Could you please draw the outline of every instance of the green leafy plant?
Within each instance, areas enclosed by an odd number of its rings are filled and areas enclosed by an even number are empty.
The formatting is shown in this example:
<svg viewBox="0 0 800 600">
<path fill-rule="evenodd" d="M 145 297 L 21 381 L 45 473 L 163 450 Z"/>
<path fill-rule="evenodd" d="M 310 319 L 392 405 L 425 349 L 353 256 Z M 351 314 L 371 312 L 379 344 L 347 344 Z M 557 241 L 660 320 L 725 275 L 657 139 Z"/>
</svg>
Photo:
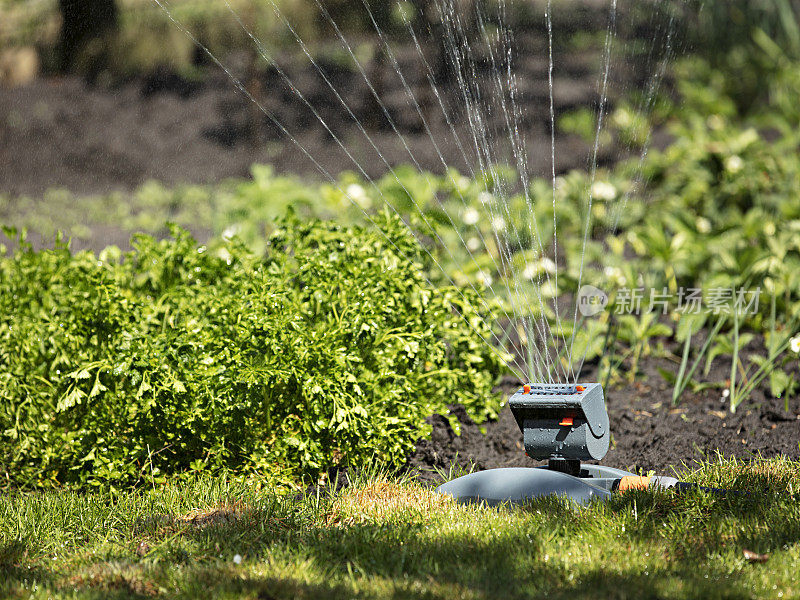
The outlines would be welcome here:
<svg viewBox="0 0 800 600">
<path fill-rule="evenodd" d="M 178 473 L 236 471 L 287 479 L 317 475 L 337 465 L 398 464 L 426 431 L 425 418 L 434 413 L 447 413 L 447 404 L 461 403 L 478 422 L 496 414 L 500 400 L 490 391 L 502 369 L 502 357 L 488 344 L 494 315 L 470 292 L 447 287 L 431 288 L 422 275 L 424 263 L 417 245 L 397 218 L 378 215 L 380 231 L 287 219 L 270 236 L 264 257 L 254 255 L 235 239 L 200 248 L 187 232 L 174 227 L 168 240 L 136 235 L 131 252 L 73 253 L 61 242 L 52 250 L 34 251 L 23 239 L 14 255 L 0 259 L 0 464 L 13 485 L 45 486 L 72 483 L 115 486 Z"/>
</svg>

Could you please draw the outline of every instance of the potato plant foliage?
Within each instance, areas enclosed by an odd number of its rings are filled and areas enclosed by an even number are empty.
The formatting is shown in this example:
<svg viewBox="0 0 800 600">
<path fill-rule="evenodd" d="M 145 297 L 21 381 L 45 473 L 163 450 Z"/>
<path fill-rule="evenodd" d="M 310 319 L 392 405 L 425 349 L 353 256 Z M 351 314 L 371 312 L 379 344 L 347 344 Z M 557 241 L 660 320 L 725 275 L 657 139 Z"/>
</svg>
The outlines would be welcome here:
<svg viewBox="0 0 800 600">
<path fill-rule="evenodd" d="M 23 241 L 16 252 L 0 259 L 0 465 L 14 487 L 69 484 L 119 486 L 178 473 L 233 470 L 286 478 L 313 477 L 338 464 L 401 463 L 416 440 L 427 434 L 426 416 L 461 402 L 477 421 L 495 414 L 501 403 L 491 392 L 503 363 L 482 338 L 491 338 L 489 309 L 473 292 L 451 288 L 431 288 L 425 281 L 417 245 L 398 220 L 380 216 L 381 231 L 287 219 L 270 238 L 265 255 L 255 255 L 235 240 L 211 249 L 198 245 L 188 232 L 175 227 L 169 240 L 137 235 L 131 252 L 72 253 L 66 244 L 38 252 Z"/>
</svg>

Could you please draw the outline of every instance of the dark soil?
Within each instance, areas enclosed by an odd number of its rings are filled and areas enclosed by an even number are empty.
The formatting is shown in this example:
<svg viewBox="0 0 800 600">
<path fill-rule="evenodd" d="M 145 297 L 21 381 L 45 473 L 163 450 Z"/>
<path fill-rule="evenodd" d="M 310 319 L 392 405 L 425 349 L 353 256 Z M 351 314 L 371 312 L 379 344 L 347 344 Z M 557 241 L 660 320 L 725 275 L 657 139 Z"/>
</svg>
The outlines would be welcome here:
<svg viewBox="0 0 800 600">
<path fill-rule="evenodd" d="M 606 404 L 611 423 L 611 447 L 602 464 L 638 472 L 671 475 L 676 471 L 689 471 L 698 460 L 715 458 L 718 454 L 747 460 L 759 456 L 800 458 L 800 407 L 795 398 L 790 398 L 787 412 L 784 399 L 771 398 L 764 388 L 758 390 L 731 414 L 729 400 L 718 387 L 695 393 L 687 390 L 676 407 L 671 404 L 672 389 L 657 371 L 660 366 L 674 372 L 677 366 L 666 359 L 651 357 L 641 365 L 642 377 L 632 384 L 606 390 Z M 467 416 L 462 406 L 453 406 L 451 410 L 461 424 L 461 436 L 456 436 L 445 416 L 435 415 L 428 420 L 434 426 L 430 438 L 421 440 L 406 467 L 423 481 L 437 481 L 452 468 L 477 470 L 513 466 L 536 466 L 543 464 L 526 457 L 522 443 L 522 435 L 507 404 L 498 420 L 481 424 L 486 433 Z M 707 380 L 725 382 L 730 373 L 730 365 L 719 359 L 713 365 Z M 520 382 L 508 377 L 499 388 L 507 397 L 519 388 Z M 583 379 L 592 382 L 595 374 L 590 371 Z"/>
<path fill-rule="evenodd" d="M 90 85 L 77 77 L 46 77 L 14 90 L 0 87 L 0 194 L 39 196 L 50 187 L 64 187 L 77 194 L 129 191 L 151 178 L 167 183 L 213 183 L 225 177 L 247 177 L 252 163 L 272 163 L 277 170 L 325 179 L 316 165 L 286 137 L 218 68 L 209 66 L 193 81 L 169 71 L 159 71 L 112 85 Z M 372 178 L 386 173 L 387 167 L 315 68 L 288 57 L 280 62 L 287 75 L 330 126 L 330 134 L 274 70 L 254 69 L 251 55 L 227 56 L 224 61 L 253 97 L 289 131 L 323 169 L 335 175 L 345 169 L 358 169 L 331 137 L 335 135 Z M 364 66 L 390 117 L 408 146 L 410 154 L 376 103 L 359 70 L 321 61 L 322 70 L 349 106 L 389 165 L 412 163 L 410 153 L 421 167 L 442 173 L 443 167 L 435 148 L 391 63 L 384 57 Z M 550 174 L 550 128 L 547 54 L 541 38 L 520 39 L 520 55 L 515 65 L 520 87 L 518 97 L 531 174 Z M 597 106 L 601 56 L 595 49 L 557 56 L 554 95 L 556 116 L 577 108 Z M 414 46 L 393 50 L 447 164 L 467 172 L 464 157 L 429 85 L 428 74 Z M 471 164 L 475 164 L 467 116 L 460 108 L 465 101 L 455 80 L 437 85 Z M 558 135 L 556 145 L 557 172 L 586 167 L 589 147 L 576 136 Z M 495 96 L 490 69 L 484 67 L 478 76 L 487 98 Z M 623 63 L 613 71 L 625 85 L 637 85 L 642 72 L 628 76 Z M 506 131 L 501 110 L 496 110 L 487 122 L 487 130 Z M 613 148 L 600 155 L 600 163 L 612 161 L 621 151 Z M 507 148 L 498 147 L 498 159 L 511 159 Z"/>
</svg>

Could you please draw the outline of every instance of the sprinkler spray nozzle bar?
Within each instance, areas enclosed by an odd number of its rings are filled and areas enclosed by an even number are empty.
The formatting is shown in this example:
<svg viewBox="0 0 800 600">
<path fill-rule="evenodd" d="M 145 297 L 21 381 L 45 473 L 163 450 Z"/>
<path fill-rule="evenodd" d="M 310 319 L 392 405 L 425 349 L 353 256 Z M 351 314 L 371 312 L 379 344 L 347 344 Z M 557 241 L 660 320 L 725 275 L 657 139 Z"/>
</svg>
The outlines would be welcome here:
<svg viewBox="0 0 800 600">
<path fill-rule="evenodd" d="M 528 383 L 510 398 L 509 405 L 523 434 L 526 453 L 534 459 L 600 460 L 606 454 L 609 444 L 609 422 L 605 407 L 602 386 L 598 383 L 574 384 L 550 384 Z"/>
</svg>

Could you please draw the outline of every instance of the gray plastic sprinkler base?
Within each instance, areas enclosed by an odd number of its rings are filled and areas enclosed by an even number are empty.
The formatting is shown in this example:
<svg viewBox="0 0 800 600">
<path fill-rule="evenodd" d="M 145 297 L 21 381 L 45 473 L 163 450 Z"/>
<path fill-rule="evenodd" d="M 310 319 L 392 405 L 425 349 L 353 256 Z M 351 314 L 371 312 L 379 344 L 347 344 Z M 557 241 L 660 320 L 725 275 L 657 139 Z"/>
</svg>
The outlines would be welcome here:
<svg viewBox="0 0 800 600">
<path fill-rule="evenodd" d="M 585 477 L 579 477 L 541 467 L 537 468 L 501 468 L 472 473 L 443 484 L 436 489 L 439 493 L 450 495 L 460 503 L 482 503 L 492 507 L 505 503 L 520 504 L 533 499 L 548 496 L 559 496 L 567 498 L 579 504 L 584 505 L 596 500 L 607 500 L 610 496 L 613 483 L 623 477 L 635 475 L 633 473 L 609 467 L 581 464 L 581 473 Z"/>
</svg>

